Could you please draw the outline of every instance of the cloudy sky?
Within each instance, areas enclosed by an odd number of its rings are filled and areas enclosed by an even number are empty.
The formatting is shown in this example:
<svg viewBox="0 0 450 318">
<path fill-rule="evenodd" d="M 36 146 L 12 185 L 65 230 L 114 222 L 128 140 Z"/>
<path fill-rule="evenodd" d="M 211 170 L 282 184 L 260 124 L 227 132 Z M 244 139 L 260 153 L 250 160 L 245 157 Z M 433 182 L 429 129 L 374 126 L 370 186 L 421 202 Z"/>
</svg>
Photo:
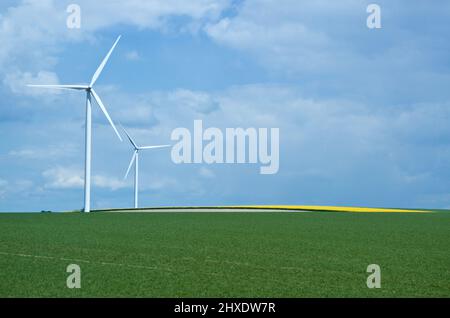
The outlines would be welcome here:
<svg viewBox="0 0 450 318">
<path fill-rule="evenodd" d="M 273 0 L 242 1 L 222 0 L 101 1 L 1 0 L 0 9 L 0 211 L 70 210 L 83 208 L 84 93 L 38 90 L 25 87 L 27 83 L 87 83 L 118 34 L 122 39 L 96 85 L 96 89 L 116 122 L 122 122 L 141 144 L 168 143 L 173 129 L 181 127 L 193 128 L 194 119 L 202 119 L 204 127 L 274 127 L 280 129 L 280 169 L 276 175 L 260 175 L 258 165 L 239 165 L 173 164 L 168 150 L 149 151 L 141 154 L 141 205 L 312 204 L 449 208 L 450 201 L 450 1 L 377 1 L 381 8 L 382 29 L 369 29 L 366 25 L 368 0 L 327 1 Z M 119 142 L 98 107 L 93 105 L 93 124 L 92 208 L 133 206 L 132 179 L 122 180 L 132 153 L 128 142 Z M 77 3 L 81 9 L 81 29 L 67 29 L 67 5 Z"/>
</svg>

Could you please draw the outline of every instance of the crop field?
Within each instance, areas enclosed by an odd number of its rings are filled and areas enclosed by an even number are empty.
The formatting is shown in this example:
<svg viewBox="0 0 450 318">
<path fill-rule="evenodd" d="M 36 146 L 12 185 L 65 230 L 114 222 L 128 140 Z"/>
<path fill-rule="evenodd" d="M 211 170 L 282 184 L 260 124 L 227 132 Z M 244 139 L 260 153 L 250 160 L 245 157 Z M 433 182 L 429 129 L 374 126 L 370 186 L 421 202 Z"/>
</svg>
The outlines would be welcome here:
<svg viewBox="0 0 450 318">
<path fill-rule="evenodd" d="M 76 213 L 0 213 L 0 297 L 440 297 L 450 297 L 450 212 L 438 211 L 430 213 L 352 213 L 313 211 L 272 211 L 247 213 L 236 211 L 211 212 L 206 209 L 201 212 L 160 211 L 149 213 L 97 212 L 88 214 Z M 81 289 L 70 289 L 65 285 L 68 274 L 65 270 L 70 263 L 81 267 Z M 366 285 L 368 264 L 378 264 L 381 269 L 381 289 L 369 289 Z"/>
</svg>

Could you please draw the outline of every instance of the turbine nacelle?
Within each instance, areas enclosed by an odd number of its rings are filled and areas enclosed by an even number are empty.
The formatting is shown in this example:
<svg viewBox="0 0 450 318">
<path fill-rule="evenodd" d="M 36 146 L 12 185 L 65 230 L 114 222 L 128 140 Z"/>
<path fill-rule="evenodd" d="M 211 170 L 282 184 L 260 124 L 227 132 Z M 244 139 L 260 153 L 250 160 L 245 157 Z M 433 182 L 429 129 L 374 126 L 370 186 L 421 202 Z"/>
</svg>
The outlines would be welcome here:
<svg viewBox="0 0 450 318">
<path fill-rule="evenodd" d="M 124 178 L 125 179 L 127 178 L 133 164 L 136 160 L 138 154 L 140 150 L 152 149 L 165 148 L 172 146 L 170 145 L 164 145 L 144 146 L 138 146 L 137 144 L 122 125 L 121 126 L 121 127 L 129 140 L 134 150 L 132 157 L 125 175 Z"/>
</svg>

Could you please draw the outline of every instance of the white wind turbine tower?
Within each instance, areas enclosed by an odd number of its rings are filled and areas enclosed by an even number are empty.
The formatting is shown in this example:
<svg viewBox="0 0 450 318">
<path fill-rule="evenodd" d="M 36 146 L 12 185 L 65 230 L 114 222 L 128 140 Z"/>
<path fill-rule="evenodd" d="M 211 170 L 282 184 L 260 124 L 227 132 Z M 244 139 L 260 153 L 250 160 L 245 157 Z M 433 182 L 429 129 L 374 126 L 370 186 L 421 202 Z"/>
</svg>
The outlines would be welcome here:
<svg viewBox="0 0 450 318">
<path fill-rule="evenodd" d="M 166 148 L 171 146 L 170 145 L 166 145 L 146 146 L 138 146 L 136 143 L 128 133 L 125 129 L 126 128 L 122 127 L 130 142 L 134 149 L 134 152 L 129 165 L 126 173 L 124 179 L 126 179 L 134 162 L 135 164 L 135 168 L 134 191 L 134 208 L 138 208 L 138 192 L 139 182 L 138 178 L 139 166 L 139 152 L 140 150 L 149 149 Z"/>
<path fill-rule="evenodd" d="M 90 199 L 91 177 L 91 146 L 92 116 L 91 97 L 94 97 L 98 105 L 111 125 L 121 142 L 122 139 L 116 128 L 103 103 L 98 95 L 93 88 L 93 86 L 99 77 L 110 56 L 121 37 L 120 35 L 94 74 L 89 85 L 26 85 L 30 87 L 49 88 L 58 89 L 81 90 L 86 91 L 86 106 L 85 139 L 85 184 L 84 188 L 85 192 L 84 201 L 84 212 L 90 212 Z"/>
</svg>

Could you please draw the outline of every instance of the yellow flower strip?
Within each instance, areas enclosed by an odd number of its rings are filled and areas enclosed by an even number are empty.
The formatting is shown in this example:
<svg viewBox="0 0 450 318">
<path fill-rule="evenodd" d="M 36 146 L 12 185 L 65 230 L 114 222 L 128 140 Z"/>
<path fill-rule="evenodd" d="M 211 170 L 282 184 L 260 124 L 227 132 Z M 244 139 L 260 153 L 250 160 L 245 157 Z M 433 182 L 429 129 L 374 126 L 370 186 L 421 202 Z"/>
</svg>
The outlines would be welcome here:
<svg viewBox="0 0 450 318">
<path fill-rule="evenodd" d="M 252 205 L 248 206 L 231 206 L 231 208 L 244 208 L 267 209 L 272 209 L 295 210 L 322 211 L 341 212 L 349 212 L 372 213 L 430 213 L 433 211 L 421 210 L 402 209 L 382 208 L 354 207 L 334 206 L 319 206 L 297 205 Z"/>
</svg>

